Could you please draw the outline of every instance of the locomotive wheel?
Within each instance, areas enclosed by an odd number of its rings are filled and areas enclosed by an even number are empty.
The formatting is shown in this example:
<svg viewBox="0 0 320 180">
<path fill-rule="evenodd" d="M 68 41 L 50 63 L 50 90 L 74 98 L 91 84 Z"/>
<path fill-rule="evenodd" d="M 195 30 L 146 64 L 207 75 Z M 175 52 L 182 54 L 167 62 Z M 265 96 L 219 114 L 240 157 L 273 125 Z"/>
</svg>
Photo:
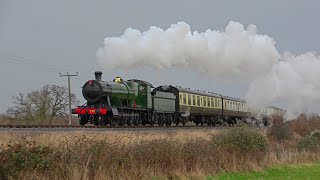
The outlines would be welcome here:
<svg viewBox="0 0 320 180">
<path fill-rule="evenodd" d="M 148 123 L 144 121 L 143 121 L 140 123 L 144 126 Z"/>
<path fill-rule="evenodd" d="M 159 126 L 163 126 L 164 124 L 164 122 L 161 116 L 158 121 Z"/>
<path fill-rule="evenodd" d="M 138 126 L 141 124 L 141 119 L 139 117 L 135 117 L 134 123 L 137 127 Z"/>
<path fill-rule="evenodd" d="M 87 118 L 83 116 L 79 118 L 79 124 L 81 125 L 85 125 L 87 121 L 86 119 Z"/>
<path fill-rule="evenodd" d="M 138 126 L 141 125 L 142 121 L 138 116 L 137 123 Z"/>
<path fill-rule="evenodd" d="M 176 126 L 179 126 L 179 122 L 175 122 Z"/>
<path fill-rule="evenodd" d="M 197 122 L 195 122 L 196 126 L 198 126 L 200 124 Z"/>
<path fill-rule="evenodd" d="M 83 126 L 84 124 L 85 126 L 85 122 L 80 119 L 79 122 L 79 124 Z"/>
<path fill-rule="evenodd" d="M 99 123 L 99 118 L 95 118 L 93 119 L 93 123 L 95 126 L 99 126 L 100 122 Z"/>
<path fill-rule="evenodd" d="M 119 124 L 119 120 L 117 119 L 112 119 L 110 123 L 112 127 L 113 126 L 117 126 Z"/>
<path fill-rule="evenodd" d="M 106 126 L 107 124 L 107 120 L 108 122 L 107 117 L 101 117 L 100 124 L 102 126 Z"/>
<path fill-rule="evenodd" d="M 165 116 L 164 115 L 160 115 L 159 118 L 159 123 L 158 121 L 159 125 L 159 126 L 163 126 L 165 123 Z"/>
<path fill-rule="evenodd" d="M 127 124 L 130 126 L 132 126 L 134 121 L 134 117 L 129 117 L 127 121 Z"/>
<path fill-rule="evenodd" d="M 147 122 L 145 121 L 143 121 L 141 122 L 142 126 L 143 126 L 147 125 Z"/>
<path fill-rule="evenodd" d="M 120 118 L 119 123 L 120 126 L 124 126 L 126 122 L 124 118 Z"/>
</svg>

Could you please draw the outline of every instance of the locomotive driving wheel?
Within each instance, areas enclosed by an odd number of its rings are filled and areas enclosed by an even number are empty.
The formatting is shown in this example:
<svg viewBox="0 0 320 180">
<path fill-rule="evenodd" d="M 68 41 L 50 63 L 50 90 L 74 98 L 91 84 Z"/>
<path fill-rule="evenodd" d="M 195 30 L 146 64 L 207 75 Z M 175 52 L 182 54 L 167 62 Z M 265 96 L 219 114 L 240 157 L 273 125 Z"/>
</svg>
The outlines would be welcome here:
<svg viewBox="0 0 320 180">
<path fill-rule="evenodd" d="M 79 121 L 80 126 L 81 125 L 85 125 L 88 121 L 87 117 L 85 116 L 80 116 Z"/>
<path fill-rule="evenodd" d="M 129 118 L 128 116 L 127 123 L 130 127 L 131 126 L 133 125 L 134 121 L 134 116 L 130 116 Z"/>
<path fill-rule="evenodd" d="M 100 125 L 102 126 L 106 126 L 108 123 L 108 118 L 103 116 L 102 116 L 100 120 Z"/>
<path fill-rule="evenodd" d="M 99 117 L 94 116 L 93 119 L 93 123 L 95 126 L 99 126 L 100 122 L 99 121 Z"/>
</svg>

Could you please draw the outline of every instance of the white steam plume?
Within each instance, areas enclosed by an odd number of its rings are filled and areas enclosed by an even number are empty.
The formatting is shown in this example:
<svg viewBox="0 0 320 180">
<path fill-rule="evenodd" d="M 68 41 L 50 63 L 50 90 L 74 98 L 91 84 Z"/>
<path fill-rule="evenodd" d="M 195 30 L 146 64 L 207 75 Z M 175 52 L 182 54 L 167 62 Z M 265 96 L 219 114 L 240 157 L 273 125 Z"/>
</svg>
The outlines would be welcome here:
<svg viewBox="0 0 320 180">
<path fill-rule="evenodd" d="M 291 53 L 285 53 L 280 61 L 272 69 L 266 76 L 258 78 L 251 82 L 246 98 L 249 103 L 254 105 L 269 104 L 276 100 L 284 101 L 287 106 L 288 113 L 290 116 L 299 114 L 300 113 L 320 113 L 320 57 L 313 53 L 308 53 L 300 55 L 294 55 Z"/>
<path fill-rule="evenodd" d="M 239 77 L 250 78 L 254 74 L 263 74 L 268 72 L 274 65 L 278 61 L 279 55 L 274 45 L 273 39 L 268 36 L 257 34 L 256 25 L 249 25 L 246 30 L 242 24 L 235 22 L 230 22 L 226 27 L 224 32 L 208 30 L 202 33 L 190 31 L 190 26 L 182 21 L 165 30 L 157 27 L 150 27 L 149 31 L 141 32 L 139 30 L 128 28 L 121 37 L 112 37 L 104 39 L 104 47 L 100 48 L 97 53 L 98 62 L 106 69 L 127 69 L 137 67 L 142 67 L 167 68 L 176 67 L 193 68 L 198 71 L 208 73 L 219 78 L 228 78 Z"/>
<path fill-rule="evenodd" d="M 155 68 L 167 68 L 176 67 L 192 69 L 202 73 L 206 73 L 216 79 L 231 80 L 242 79 L 250 82 L 249 90 L 246 94 L 246 100 L 251 104 L 258 106 L 270 105 L 274 101 L 283 101 L 287 104 L 288 111 L 292 113 L 311 112 L 320 113 L 320 57 L 314 53 L 308 53 L 300 55 L 295 55 L 288 53 L 281 56 L 275 47 L 275 42 L 270 36 L 257 34 L 257 29 L 255 25 L 250 25 L 246 28 L 241 24 L 237 22 L 230 22 L 227 26 L 224 31 L 219 31 L 207 30 L 204 32 L 191 32 L 189 25 L 183 22 L 180 22 L 165 30 L 157 27 L 150 27 L 150 29 L 144 32 L 134 29 L 128 28 L 121 37 L 110 37 L 105 39 L 103 47 L 98 49 L 97 56 L 99 64 L 106 69 L 120 69 L 124 70 L 134 68 L 148 67 Z"/>
</svg>

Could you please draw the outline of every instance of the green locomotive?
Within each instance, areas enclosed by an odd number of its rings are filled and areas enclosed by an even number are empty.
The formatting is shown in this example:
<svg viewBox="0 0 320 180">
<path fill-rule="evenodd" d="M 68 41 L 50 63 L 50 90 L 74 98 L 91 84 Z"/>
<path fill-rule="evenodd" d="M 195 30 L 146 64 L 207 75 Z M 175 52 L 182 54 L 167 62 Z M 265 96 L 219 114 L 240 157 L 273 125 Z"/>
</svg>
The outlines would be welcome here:
<svg viewBox="0 0 320 180">
<path fill-rule="evenodd" d="M 79 115 L 81 125 L 85 125 L 87 123 L 91 123 L 95 125 L 105 125 L 109 124 L 114 125 L 124 125 L 126 124 L 131 125 L 150 124 L 152 125 L 167 118 L 170 119 L 159 123 L 162 124 L 171 124 L 174 120 L 172 115 L 175 111 L 175 106 L 174 106 L 176 97 L 172 93 L 158 92 L 151 92 L 152 84 L 142 80 L 132 79 L 125 81 L 121 78 L 117 77 L 112 81 L 102 81 L 102 72 L 98 71 L 95 74 L 95 80 L 90 80 L 85 83 L 82 89 L 82 93 L 87 102 L 85 106 L 80 106 L 73 110 L 73 113 Z"/>
</svg>

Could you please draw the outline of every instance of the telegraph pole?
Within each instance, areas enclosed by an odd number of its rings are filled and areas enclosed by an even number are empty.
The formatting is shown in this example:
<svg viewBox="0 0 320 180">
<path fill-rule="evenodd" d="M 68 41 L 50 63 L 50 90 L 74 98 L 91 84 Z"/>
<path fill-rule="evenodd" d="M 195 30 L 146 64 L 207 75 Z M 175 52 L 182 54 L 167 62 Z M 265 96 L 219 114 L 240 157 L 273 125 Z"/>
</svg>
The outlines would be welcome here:
<svg viewBox="0 0 320 180">
<path fill-rule="evenodd" d="M 68 79 L 68 84 L 69 100 L 69 125 L 71 125 L 71 116 L 72 112 L 71 107 L 71 88 L 70 77 L 74 76 L 78 76 L 78 72 L 75 74 L 68 74 L 70 73 L 63 74 L 59 73 L 59 76 L 62 77 L 67 77 Z"/>
</svg>

